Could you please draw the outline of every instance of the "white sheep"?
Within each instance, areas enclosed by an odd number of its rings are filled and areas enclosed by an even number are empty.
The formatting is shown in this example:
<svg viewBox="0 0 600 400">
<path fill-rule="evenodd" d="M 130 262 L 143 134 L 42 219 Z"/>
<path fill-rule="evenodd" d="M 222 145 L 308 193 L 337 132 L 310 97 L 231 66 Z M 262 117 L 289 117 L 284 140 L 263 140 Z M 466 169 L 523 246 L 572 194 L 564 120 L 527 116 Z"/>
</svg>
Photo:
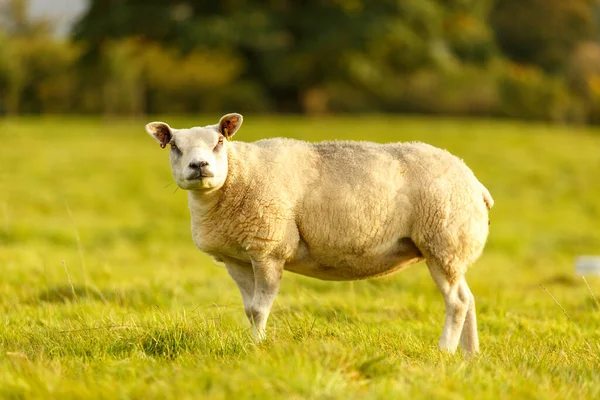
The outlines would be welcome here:
<svg viewBox="0 0 600 400">
<path fill-rule="evenodd" d="M 403 143 L 381 144 L 366 142 L 339 141 L 315 143 L 278 138 L 248 143 L 230 141 L 243 122 L 241 114 L 227 114 L 215 125 L 176 130 L 161 121 L 146 124 L 146 131 L 164 147 L 169 145 L 172 174 L 179 187 L 188 191 L 193 241 L 198 248 L 224 263 L 228 272 L 239 288 L 256 339 L 264 338 L 267 319 L 279 289 L 283 270 L 325 280 L 355 280 L 387 275 L 424 259 L 435 283 L 443 295 L 446 306 L 446 317 L 439 345 L 444 350 L 454 352 L 459 343 L 468 354 L 478 351 L 475 302 L 464 276 L 467 269 L 482 253 L 488 234 L 488 211 L 494 203 L 490 194 L 463 162 L 448 152 L 423 143 Z"/>
</svg>

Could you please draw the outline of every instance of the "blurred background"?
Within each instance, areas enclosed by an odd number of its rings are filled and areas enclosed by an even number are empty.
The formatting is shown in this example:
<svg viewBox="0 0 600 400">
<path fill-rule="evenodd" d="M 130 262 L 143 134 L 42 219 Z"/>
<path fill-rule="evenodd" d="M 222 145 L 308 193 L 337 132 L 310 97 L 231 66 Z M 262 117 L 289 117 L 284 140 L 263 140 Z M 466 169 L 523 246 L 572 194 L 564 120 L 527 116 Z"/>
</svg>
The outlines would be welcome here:
<svg viewBox="0 0 600 400">
<path fill-rule="evenodd" d="M 598 372 L 600 345 L 600 275 L 583 280 L 574 265 L 577 256 L 600 253 L 600 0 L 0 0 L 0 398 L 48 399 L 143 398 L 210 399 L 351 398 L 600 399 Z M 248 325 L 238 289 L 226 272 L 193 246 L 186 195 L 173 181 L 166 152 L 143 131 L 146 122 L 161 119 L 178 128 L 216 123 L 225 112 L 239 112 L 247 118 L 235 140 L 247 142 L 277 136 L 307 140 L 421 141 L 446 149 L 464 160 L 495 198 L 488 243 L 480 261 L 467 274 L 475 298 L 483 355 L 467 365 L 461 357 L 441 357 L 436 348 L 444 313 L 444 302 L 423 263 L 395 276 L 355 282 L 326 282 L 286 273 L 270 322 L 275 341 L 259 348 L 247 340 Z"/>
<path fill-rule="evenodd" d="M 600 124 L 600 2 L 596 0 L 302 0 L 222 0 L 0 0 L 0 115 L 60 113 L 138 116 L 159 113 L 213 113 L 234 110 L 247 113 L 286 113 L 319 114 L 381 112 L 518 118 L 563 123 Z"/>
</svg>

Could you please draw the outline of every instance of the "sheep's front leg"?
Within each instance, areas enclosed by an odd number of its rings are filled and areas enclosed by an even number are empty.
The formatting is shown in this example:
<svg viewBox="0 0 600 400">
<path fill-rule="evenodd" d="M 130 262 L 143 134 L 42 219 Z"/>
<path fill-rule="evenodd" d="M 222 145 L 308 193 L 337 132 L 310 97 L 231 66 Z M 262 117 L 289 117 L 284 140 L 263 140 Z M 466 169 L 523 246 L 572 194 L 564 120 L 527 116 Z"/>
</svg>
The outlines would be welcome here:
<svg viewBox="0 0 600 400">
<path fill-rule="evenodd" d="M 282 275 L 284 262 L 279 260 L 270 259 L 268 260 L 252 260 L 252 265 L 254 273 L 254 294 L 250 308 L 250 312 L 249 317 L 253 326 L 253 335 L 256 340 L 260 341 L 265 338 L 265 330 L 268 317 L 275 299 L 279 290 Z"/>
<path fill-rule="evenodd" d="M 227 263 L 226 268 L 229 274 L 236 283 L 241 294 L 246 315 L 252 324 L 252 322 L 250 311 L 254 295 L 254 290 L 255 282 L 253 269 L 251 265 L 239 265 Z"/>
</svg>

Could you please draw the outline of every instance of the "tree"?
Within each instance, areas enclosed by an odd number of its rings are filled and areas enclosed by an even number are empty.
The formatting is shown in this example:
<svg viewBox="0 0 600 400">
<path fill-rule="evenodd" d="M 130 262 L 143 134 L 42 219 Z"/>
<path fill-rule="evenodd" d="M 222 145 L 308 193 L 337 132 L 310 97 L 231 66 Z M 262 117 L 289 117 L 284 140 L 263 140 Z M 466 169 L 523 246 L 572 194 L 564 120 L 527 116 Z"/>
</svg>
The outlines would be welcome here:
<svg viewBox="0 0 600 400">
<path fill-rule="evenodd" d="M 9 36 L 22 37 L 48 36 L 50 34 L 52 26 L 50 21 L 43 19 L 31 20 L 27 15 L 29 8 L 29 0 L 7 0 L 0 9 L 0 21 L 3 21 L 4 30 Z"/>
<path fill-rule="evenodd" d="M 318 103 L 327 85 L 342 85 L 356 92 L 377 94 L 389 81 L 426 67 L 439 68 L 458 60 L 486 62 L 490 55 L 488 48 L 493 48 L 492 37 L 481 16 L 484 8 L 476 1 L 453 0 L 449 2 L 438 0 L 405 1 L 389 0 L 372 1 L 362 0 L 340 0 L 327 2 L 316 0 L 224 0 L 184 0 L 176 2 L 165 0 L 92 0 L 90 8 L 74 29 L 74 38 L 85 45 L 86 63 L 96 64 L 108 40 L 133 36 L 149 43 L 158 43 L 170 49 L 175 49 L 184 55 L 196 50 L 229 54 L 234 62 L 240 60 L 244 63 L 239 79 L 261 88 L 281 111 L 299 111 L 310 108 L 309 103 Z"/>
<path fill-rule="evenodd" d="M 57 41 L 52 36 L 52 24 L 46 20 L 31 20 L 28 16 L 29 1 L 25 0 L 8 0 L 0 10 L 5 33 L 0 32 L 0 103 L 5 113 L 14 114 L 22 112 L 47 112 L 68 111 L 73 101 L 74 86 L 71 68 L 77 56 L 76 49 L 68 43 Z"/>
<path fill-rule="evenodd" d="M 596 23 L 594 13 L 595 0 L 496 0 L 491 12 L 490 19 L 498 43 L 503 52 L 515 61 L 537 65 L 549 72 L 557 73 L 563 70 L 577 44 L 594 37 L 596 28 Z"/>
</svg>

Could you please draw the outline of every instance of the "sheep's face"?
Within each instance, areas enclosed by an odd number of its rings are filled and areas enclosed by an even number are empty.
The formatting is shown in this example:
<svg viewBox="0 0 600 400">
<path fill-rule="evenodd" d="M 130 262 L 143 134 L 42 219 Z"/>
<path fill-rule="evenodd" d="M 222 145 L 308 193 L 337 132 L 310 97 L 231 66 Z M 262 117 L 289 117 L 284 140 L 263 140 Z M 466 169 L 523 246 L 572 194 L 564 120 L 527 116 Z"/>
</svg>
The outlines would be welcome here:
<svg viewBox="0 0 600 400">
<path fill-rule="evenodd" d="M 229 141 L 242 123 L 242 116 L 238 114 L 228 114 L 221 118 L 219 124 L 202 127 L 198 127 L 187 129 L 174 129 L 162 122 L 155 122 L 147 124 L 146 129 L 163 147 L 170 146 L 170 159 L 173 178 L 179 187 L 186 190 L 193 190 L 210 192 L 221 188 L 226 179 L 228 171 L 227 148 Z"/>
<path fill-rule="evenodd" d="M 170 157 L 172 172 L 174 178 L 179 187 L 188 190 L 207 190 L 220 188 L 223 184 L 227 175 L 228 168 L 226 148 L 227 144 L 224 136 L 211 127 L 176 130 L 169 143 L 170 149 Z"/>
</svg>

